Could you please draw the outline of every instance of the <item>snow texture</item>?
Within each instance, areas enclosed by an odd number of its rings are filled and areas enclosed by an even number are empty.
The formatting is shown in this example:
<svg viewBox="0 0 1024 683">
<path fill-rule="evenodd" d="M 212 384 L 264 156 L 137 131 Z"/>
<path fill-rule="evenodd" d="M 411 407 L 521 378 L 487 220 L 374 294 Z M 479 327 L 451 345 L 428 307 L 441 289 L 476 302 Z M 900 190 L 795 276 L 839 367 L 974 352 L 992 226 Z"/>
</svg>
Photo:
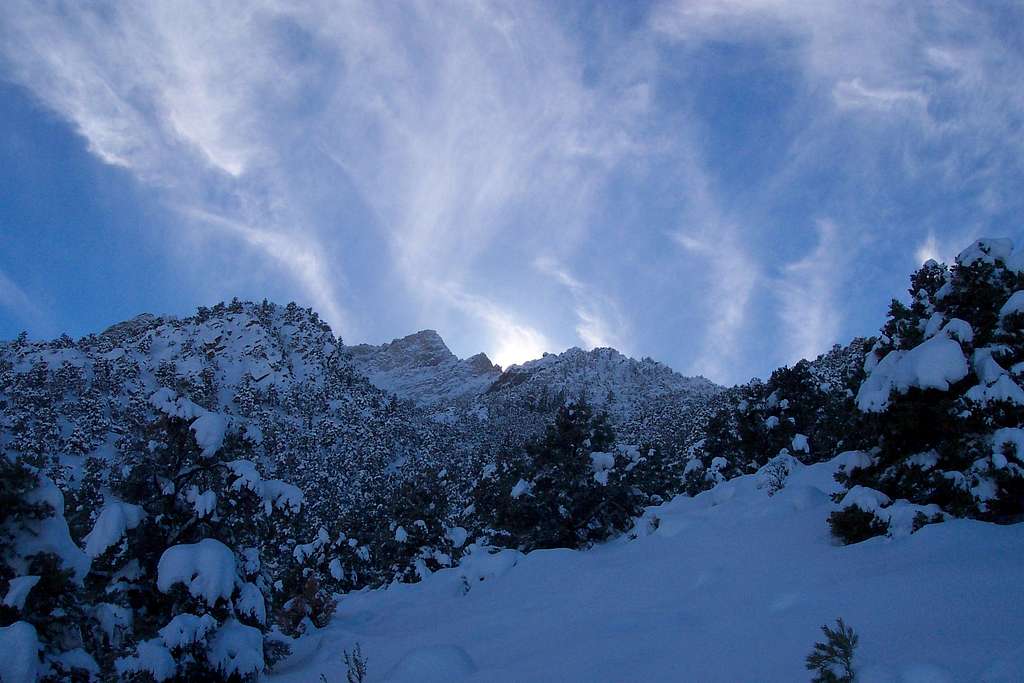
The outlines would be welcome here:
<svg viewBox="0 0 1024 683">
<path fill-rule="evenodd" d="M 858 485 L 850 489 L 841 500 L 841 508 L 847 508 L 853 506 L 857 507 L 866 512 L 875 512 L 888 505 L 891 504 L 891 499 L 883 493 L 874 489 Z"/>
<path fill-rule="evenodd" d="M 468 533 L 466 529 L 462 527 L 456 526 L 457 527 L 446 528 L 445 534 L 452 544 L 453 548 L 462 548 L 468 537 Z"/>
<path fill-rule="evenodd" d="M 217 627 L 217 621 L 210 614 L 199 616 L 189 613 L 177 614 L 164 628 L 158 630 L 165 646 L 170 649 L 185 647 L 205 640 L 210 633 Z"/>
<path fill-rule="evenodd" d="M 228 547 L 215 539 L 204 539 L 194 544 L 180 544 L 167 549 L 162 555 L 158 564 L 157 588 L 166 593 L 177 583 L 184 583 L 193 597 L 202 597 L 211 607 L 220 599 L 229 599 L 233 592 L 237 579 L 235 556 Z"/>
<path fill-rule="evenodd" d="M 217 632 L 210 645 L 210 659 L 221 673 L 227 676 L 235 675 L 245 676 L 261 672 L 264 666 L 263 645 L 263 635 L 258 629 L 244 625 L 233 619 L 228 619 Z"/>
<path fill-rule="evenodd" d="M 300 511 L 303 501 L 303 493 L 297 486 L 278 480 L 263 480 L 254 462 L 246 460 L 237 460 L 226 463 L 236 478 L 232 485 L 233 490 L 250 490 L 263 500 L 265 514 L 270 514 L 274 508 L 294 512 Z"/>
<path fill-rule="evenodd" d="M 190 428 L 194 435 L 197 443 L 201 449 L 201 455 L 208 458 L 213 456 L 222 448 L 227 430 L 227 419 L 221 414 L 206 412 L 191 423 Z"/>
<path fill-rule="evenodd" d="M 1004 318 L 1011 314 L 1024 312 L 1024 291 L 1016 291 L 1011 295 L 1007 301 L 1001 308 L 999 312 L 999 317 Z"/>
<path fill-rule="evenodd" d="M 154 639 L 142 642 L 138 645 L 135 656 L 121 658 L 115 661 L 115 666 L 121 678 L 126 678 L 131 674 L 136 673 L 147 672 L 158 682 L 173 678 L 176 673 L 176 663 L 170 652 L 160 639 Z"/>
<path fill-rule="evenodd" d="M 34 575 L 18 576 L 10 580 L 7 593 L 2 603 L 19 611 L 23 609 L 26 600 L 33 587 L 39 582 L 40 576 Z"/>
<path fill-rule="evenodd" d="M 475 672 L 477 668 L 473 661 L 464 649 L 456 645 L 445 644 L 420 647 L 409 652 L 391 669 L 384 679 L 390 683 L 447 683 L 451 681 L 464 679 Z"/>
<path fill-rule="evenodd" d="M 513 499 L 517 499 L 524 495 L 529 495 L 532 489 L 532 485 L 521 478 L 513 487 L 510 494 Z"/>
<path fill-rule="evenodd" d="M 266 607 L 264 597 L 259 588 L 251 582 L 247 582 L 241 586 L 239 596 L 235 602 L 236 609 L 242 614 L 250 616 L 256 619 L 260 624 L 266 624 Z"/>
<path fill-rule="evenodd" d="M 993 452 L 1002 455 L 1015 458 L 1019 463 L 1024 463 L 1024 429 L 1018 428 L 1001 428 L 994 433 L 993 438 Z"/>
<path fill-rule="evenodd" d="M 6 627 L 0 627 L 0 676 L 0 680 L 4 683 L 35 683 L 39 672 L 39 663 L 38 653 L 41 648 L 35 628 L 29 623 L 22 621 L 18 621 Z"/>
<path fill-rule="evenodd" d="M 603 485 L 607 485 L 609 475 L 615 466 L 615 457 L 613 453 L 593 452 L 590 455 L 594 480 Z"/>
<path fill-rule="evenodd" d="M 64 497 L 59 489 L 49 478 L 40 476 L 38 487 L 27 493 L 24 499 L 30 503 L 47 503 L 56 513 L 41 520 L 33 520 L 29 522 L 26 532 L 19 535 L 15 542 L 20 556 L 26 558 L 38 553 L 53 553 L 61 559 L 65 567 L 71 570 L 75 581 L 81 583 L 88 571 L 91 563 L 90 559 L 72 540 L 67 523 L 63 516 L 64 506 Z M 14 562 L 14 568 L 17 574 L 27 574 L 27 566 L 21 566 L 23 562 Z"/>
<path fill-rule="evenodd" d="M 99 557 L 109 548 L 120 541 L 128 529 L 135 529 L 145 516 L 145 511 L 139 506 L 118 501 L 109 503 L 103 507 L 91 531 L 84 537 L 85 547 L 85 553 L 91 558 Z"/>
<path fill-rule="evenodd" d="M 864 381 L 857 395 L 857 405 L 864 412 L 882 412 L 888 407 L 892 392 L 904 393 L 912 387 L 947 391 L 950 385 L 963 379 L 968 373 L 967 361 L 958 342 L 946 336 L 936 336 L 907 351 L 894 350 L 887 354 Z"/>
</svg>

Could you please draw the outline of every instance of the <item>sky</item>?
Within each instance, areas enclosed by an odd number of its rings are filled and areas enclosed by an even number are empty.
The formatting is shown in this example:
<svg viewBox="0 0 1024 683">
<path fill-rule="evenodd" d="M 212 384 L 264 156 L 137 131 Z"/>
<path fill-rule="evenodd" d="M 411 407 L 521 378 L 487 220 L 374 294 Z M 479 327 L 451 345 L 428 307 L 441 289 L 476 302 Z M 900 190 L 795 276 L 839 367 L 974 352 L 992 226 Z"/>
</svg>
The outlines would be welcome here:
<svg viewBox="0 0 1024 683">
<path fill-rule="evenodd" d="M 0 338 L 85 335 L 142 312 L 182 315 L 231 297 L 299 303 L 317 311 L 346 343 L 380 343 L 426 328 L 436 329 L 460 357 L 483 351 L 504 366 L 573 347 L 609 346 L 726 384 L 740 382 L 878 330 L 891 298 L 904 296 L 909 274 L 928 257 L 946 261 L 981 235 L 1024 239 L 1024 6 L 1017 2 L 787 2 L 764 0 L 365 2 L 361 0 L 121 3 L 8 0 L 0 4 Z"/>
</svg>

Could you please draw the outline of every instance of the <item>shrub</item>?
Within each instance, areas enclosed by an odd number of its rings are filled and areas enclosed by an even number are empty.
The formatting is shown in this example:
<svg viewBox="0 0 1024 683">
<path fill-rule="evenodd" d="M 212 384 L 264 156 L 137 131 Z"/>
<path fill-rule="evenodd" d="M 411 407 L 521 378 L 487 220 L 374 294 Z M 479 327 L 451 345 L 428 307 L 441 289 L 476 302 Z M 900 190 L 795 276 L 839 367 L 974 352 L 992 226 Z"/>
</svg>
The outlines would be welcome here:
<svg viewBox="0 0 1024 683">
<path fill-rule="evenodd" d="M 835 630 L 826 625 L 820 627 L 826 638 L 825 642 L 816 642 L 811 652 L 806 658 L 805 666 L 809 670 L 815 672 L 812 683 L 852 683 L 855 679 L 852 663 L 853 656 L 859 639 L 856 633 L 839 618 Z"/>
<path fill-rule="evenodd" d="M 889 527 L 889 522 L 880 518 L 873 512 L 865 511 L 858 507 L 852 505 L 841 510 L 832 512 L 828 520 L 833 535 L 842 541 L 844 545 L 848 545 L 861 542 L 873 537 L 887 534 Z"/>
</svg>

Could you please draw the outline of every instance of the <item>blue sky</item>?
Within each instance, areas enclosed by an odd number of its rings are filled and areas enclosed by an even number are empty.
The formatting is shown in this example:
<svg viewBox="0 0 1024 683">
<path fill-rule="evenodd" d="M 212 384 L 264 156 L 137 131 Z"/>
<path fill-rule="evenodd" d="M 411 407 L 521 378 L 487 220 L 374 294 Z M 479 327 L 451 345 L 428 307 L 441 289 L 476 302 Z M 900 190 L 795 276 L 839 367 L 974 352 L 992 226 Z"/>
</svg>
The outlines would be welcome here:
<svg viewBox="0 0 1024 683">
<path fill-rule="evenodd" d="M 947 260 L 979 235 L 1024 237 L 1020 218 L 1024 196 L 1024 11 L 1018 3 L 780 2 L 773 0 L 667 0 L 663 2 L 364 2 L 70 3 L 9 0 L 0 10 L 0 337 L 83 334 L 144 311 L 179 314 L 235 296 L 312 305 L 348 343 L 381 342 L 430 326 L 462 357 L 483 350 L 504 365 L 573 346 L 610 346 L 722 382 L 742 381 L 878 329 L 890 298 L 904 293 L 908 274 L 928 256 Z"/>
</svg>

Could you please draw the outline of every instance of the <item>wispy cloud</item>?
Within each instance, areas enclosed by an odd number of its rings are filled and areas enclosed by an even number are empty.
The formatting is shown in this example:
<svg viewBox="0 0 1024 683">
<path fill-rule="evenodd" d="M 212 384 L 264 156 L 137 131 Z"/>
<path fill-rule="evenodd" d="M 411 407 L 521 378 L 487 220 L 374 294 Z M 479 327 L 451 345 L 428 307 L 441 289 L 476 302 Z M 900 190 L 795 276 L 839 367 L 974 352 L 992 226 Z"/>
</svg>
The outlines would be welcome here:
<svg viewBox="0 0 1024 683">
<path fill-rule="evenodd" d="M 550 256 L 536 258 L 534 265 L 540 272 L 552 278 L 569 291 L 573 301 L 573 308 L 577 319 L 576 328 L 577 335 L 587 349 L 603 347 L 611 347 L 628 354 L 630 350 L 630 325 L 618 304 L 610 297 L 600 293 L 593 287 L 578 280 L 565 268 Z"/>
<path fill-rule="evenodd" d="M 166 192 L 172 204 L 206 218 L 193 224 L 230 226 L 243 243 L 286 267 L 332 324 L 357 323 L 363 312 L 344 311 L 334 277 L 346 269 L 337 247 L 355 227 L 332 225 L 323 215 L 309 221 L 303 187 L 295 185 L 296 165 L 312 163 L 309 153 L 330 160 L 331 170 L 371 212 L 379 224 L 362 227 L 380 233 L 404 282 L 405 296 L 445 315 L 467 316 L 466 299 L 479 280 L 480 265 L 497 237 L 516 224 L 527 241 L 571 240 L 585 229 L 585 210 L 613 167 L 641 147 L 631 128 L 648 106 L 647 86 L 626 70 L 614 70 L 609 83 L 585 83 L 579 50 L 543 4 L 349 2 L 342 11 L 332 3 L 283 4 L 267 2 L 89 5 L 66 11 L 27 1 L 5 8 L 2 54 L 14 77 L 48 106 L 70 120 L 100 159 L 126 168 Z M 495 338 L 513 312 L 479 318 Z M 312 151 L 296 155 L 294 128 Z M 487 310 L 503 308 L 495 297 Z"/>
<path fill-rule="evenodd" d="M 799 260 L 785 265 L 775 288 L 780 304 L 780 316 L 785 328 L 787 343 L 787 364 L 802 359 L 812 360 L 827 350 L 830 345 L 840 341 L 838 334 L 842 320 L 836 294 L 843 288 L 846 263 L 854 256 L 842 239 L 840 230 L 834 222 L 824 219 L 817 222 L 817 242 L 814 248 Z"/>
<path fill-rule="evenodd" d="M 32 328 L 33 333 L 39 335 L 46 335 L 53 334 L 56 330 L 52 315 L 34 301 L 29 295 L 0 269 L 0 309 L 4 309 L 11 315 L 24 327 Z"/>
</svg>

